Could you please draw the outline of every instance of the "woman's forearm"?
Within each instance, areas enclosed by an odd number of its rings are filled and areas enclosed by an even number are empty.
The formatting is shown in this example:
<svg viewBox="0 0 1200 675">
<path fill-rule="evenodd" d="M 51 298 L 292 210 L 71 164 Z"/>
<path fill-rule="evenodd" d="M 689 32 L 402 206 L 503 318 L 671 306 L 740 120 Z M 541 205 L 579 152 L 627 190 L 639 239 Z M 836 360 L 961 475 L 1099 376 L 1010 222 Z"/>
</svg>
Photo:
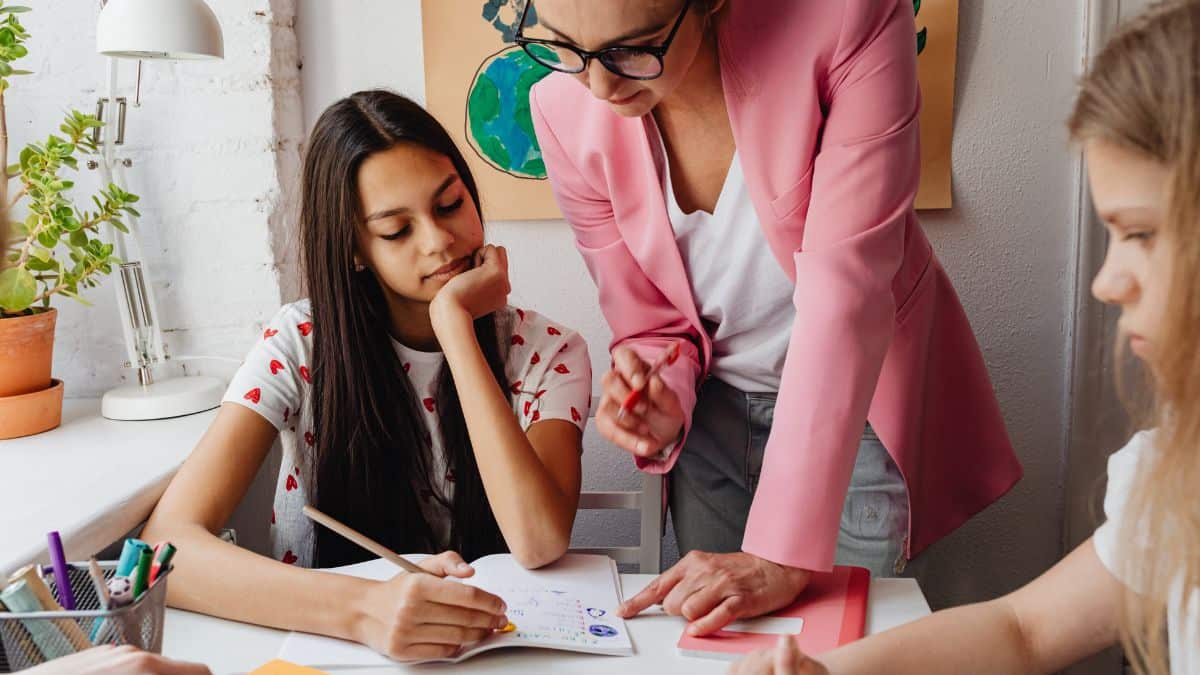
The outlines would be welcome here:
<svg viewBox="0 0 1200 675">
<path fill-rule="evenodd" d="M 558 559 L 567 549 L 577 503 L 577 494 L 568 494 L 541 460 L 514 415 L 508 397 L 497 383 L 475 337 L 469 315 L 447 320 L 437 327 L 439 340 L 454 379 L 485 490 L 501 531 L 514 556 L 525 567 L 538 567 Z"/>
<path fill-rule="evenodd" d="M 358 628 L 363 617 L 358 608 L 363 605 L 358 599 L 378 582 L 301 568 L 267 558 L 221 540 L 196 523 L 174 525 L 151 522 L 143 535 L 154 540 L 171 540 L 178 549 L 168 589 L 168 603 L 175 607 L 239 621 L 282 629 L 322 634 L 350 640 L 363 641 Z"/>
<path fill-rule="evenodd" d="M 930 675 L 970 673 L 976 675 L 1049 672 L 1037 667 L 1016 615 L 1009 603 L 1003 599 L 938 612 L 924 619 L 890 630 L 818 657 L 834 675 L 849 675 L 881 673 Z"/>
</svg>

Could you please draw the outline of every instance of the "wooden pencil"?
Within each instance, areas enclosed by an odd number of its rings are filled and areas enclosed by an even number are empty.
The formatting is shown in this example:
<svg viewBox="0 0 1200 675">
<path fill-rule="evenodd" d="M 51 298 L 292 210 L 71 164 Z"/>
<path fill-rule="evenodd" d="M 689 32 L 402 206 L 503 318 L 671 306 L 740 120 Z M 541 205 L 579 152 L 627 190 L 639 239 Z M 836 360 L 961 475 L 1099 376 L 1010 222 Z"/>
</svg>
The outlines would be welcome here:
<svg viewBox="0 0 1200 675">
<path fill-rule="evenodd" d="M 305 505 L 302 509 L 304 515 L 370 552 L 393 563 L 405 571 L 411 573 L 436 575 L 410 562 L 381 544 L 311 506 Z"/>
</svg>

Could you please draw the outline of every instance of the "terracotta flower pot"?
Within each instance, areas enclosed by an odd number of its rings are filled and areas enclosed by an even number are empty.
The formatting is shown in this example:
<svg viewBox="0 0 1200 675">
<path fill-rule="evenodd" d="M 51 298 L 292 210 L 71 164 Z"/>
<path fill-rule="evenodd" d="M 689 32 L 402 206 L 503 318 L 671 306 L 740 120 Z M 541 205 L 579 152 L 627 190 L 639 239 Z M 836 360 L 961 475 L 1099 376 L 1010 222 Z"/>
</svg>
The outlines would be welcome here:
<svg viewBox="0 0 1200 675">
<path fill-rule="evenodd" d="M 58 426 L 61 419 L 63 387 L 62 381 L 51 381 L 51 367 L 57 310 L 50 310 L 27 316 L 0 318 L 0 438 L 11 438 L 41 432 Z"/>
</svg>

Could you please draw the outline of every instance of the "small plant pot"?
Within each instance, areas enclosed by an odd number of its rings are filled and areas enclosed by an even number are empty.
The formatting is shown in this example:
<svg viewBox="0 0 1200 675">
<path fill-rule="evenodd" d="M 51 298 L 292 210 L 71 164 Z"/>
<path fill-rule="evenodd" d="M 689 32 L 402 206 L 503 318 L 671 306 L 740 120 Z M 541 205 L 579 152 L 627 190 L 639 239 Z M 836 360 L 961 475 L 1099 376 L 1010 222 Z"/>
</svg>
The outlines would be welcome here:
<svg viewBox="0 0 1200 675">
<path fill-rule="evenodd" d="M 52 385 L 45 390 L 14 396 L 0 397 L 0 439 L 9 439 L 32 435 L 53 429 L 60 425 L 62 414 L 64 386 L 62 380 L 52 380 Z"/>
<path fill-rule="evenodd" d="M 0 318 L 0 398 L 16 396 L 44 391 L 51 387 L 51 367 L 57 311 L 52 309 L 27 316 Z"/>
</svg>

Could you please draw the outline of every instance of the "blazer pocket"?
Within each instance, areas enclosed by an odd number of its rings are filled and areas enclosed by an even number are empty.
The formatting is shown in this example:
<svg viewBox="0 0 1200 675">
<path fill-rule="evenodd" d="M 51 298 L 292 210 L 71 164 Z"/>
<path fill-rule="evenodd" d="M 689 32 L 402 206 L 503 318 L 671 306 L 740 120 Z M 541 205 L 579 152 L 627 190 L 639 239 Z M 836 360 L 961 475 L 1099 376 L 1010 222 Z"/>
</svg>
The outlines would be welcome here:
<svg viewBox="0 0 1200 675">
<path fill-rule="evenodd" d="M 802 207 L 807 208 L 811 195 L 812 167 L 810 166 L 808 172 L 794 185 L 784 191 L 777 197 L 769 202 L 776 219 L 781 220 L 791 217 Z"/>
</svg>

